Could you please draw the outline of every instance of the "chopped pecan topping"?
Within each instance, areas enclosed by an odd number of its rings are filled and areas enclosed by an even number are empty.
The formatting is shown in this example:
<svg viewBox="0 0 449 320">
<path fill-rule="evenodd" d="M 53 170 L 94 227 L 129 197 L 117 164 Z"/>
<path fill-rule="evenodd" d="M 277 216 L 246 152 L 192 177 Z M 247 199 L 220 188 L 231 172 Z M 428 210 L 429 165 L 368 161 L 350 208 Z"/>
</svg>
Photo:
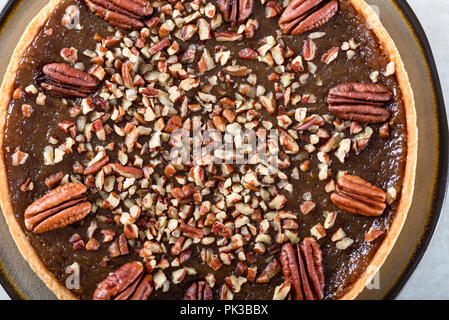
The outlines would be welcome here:
<svg viewBox="0 0 449 320">
<path fill-rule="evenodd" d="M 338 191 L 333 193 L 331 197 L 332 202 L 339 208 L 350 213 L 368 216 L 378 216 L 382 215 L 386 207 L 386 193 L 379 188 L 369 183 L 357 176 L 345 175 L 338 180 L 337 187 Z"/>
<path fill-rule="evenodd" d="M 367 123 L 383 123 L 390 119 L 391 115 L 389 111 L 381 107 L 393 98 L 393 94 L 388 89 L 381 85 L 377 84 L 351 83 L 340 85 L 330 90 L 327 99 L 329 106 L 329 111 L 341 119 Z"/>
<path fill-rule="evenodd" d="M 266 7 L 265 14 L 266 12 L 266 18 L 272 18 L 282 13 L 283 9 L 281 4 L 280 2 L 271 0 L 267 2 Z"/>
<path fill-rule="evenodd" d="M 338 0 L 333 0 L 329 1 L 323 0 L 293 0 L 284 11 L 279 20 L 280 27 L 284 34 L 290 33 L 294 35 L 309 31 L 318 27 L 329 21 L 338 11 Z"/>
<path fill-rule="evenodd" d="M 109 163 L 109 158 L 105 152 L 102 152 L 90 162 L 88 167 L 84 170 L 83 174 L 86 175 L 90 175 L 95 174 L 102 169 L 105 165 Z"/>
<path fill-rule="evenodd" d="M 197 191 L 197 187 L 196 189 L 192 183 L 181 188 L 175 188 L 172 190 L 171 191 L 172 196 L 179 200 L 186 200 L 191 199 L 191 198 Z"/>
<path fill-rule="evenodd" d="M 111 168 L 113 172 L 120 176 L 122 176 L 128 178 L 135 178 L 139 179 L 143 177 L 144 175 L 143 171 L 141 169 L 129 166 L 124 166 L 120 164 L 116 163 L 112 163 L 114 164 L 110 164 L 110 168 Z"/>
<path fill-rule="evenodd" d="M 204 231 L 198 228 L 192 226 L 184 225 L 186 224 L 181 224 L 180 227 L 180 229 L 185 235 L 189 237 L 202 239 L 204 236 Z"/>
<path fill-rule="evenodd" d="M 111 258 L 115 258 L 120 256 L 129 254 L 129 250 L 127 242 L 127 240 L 124 234 L 122 234 L 109 246 L 108 250 Z"/>
<path fill-rule="evenodd" d="M 240 40 L 244 37 L 240 34 L 232 32 L 228 32 L 224 31 L 225 32 L 215 32 L 214 37 L 215 35 L 216 40 L 220 42 L 231 42 Z"/>
<path fill-rule="evenodd" d="M 53 63 L 44 66 L 43 70 L 44 76 L 39 79 L 41 87 L 48 92 L 57 96 L 70 97 L 85 97 L 94 92 L 97 88 L 99 84 L 98 80 L 89 74 L 63 63 Z"/>
<path fill-rule="evenodd" d="M 84 185 L 79 183 L 68 183 L 49 192 L 41 198 L 37 200 L 27 207 L 24 214 L 25 220 L 25 225 L 28 230 L 38 234 L 62 228 L 85 218 L 90 212 L 92 208 L 92 204 L 86 200 L 85 194 L 88 188 Z"/>
<path fill-rule="evenodd" d="M 147 273 L 145 276 L 143 266 L 140 262 L 131 262 L 124 265 L 113 273 L 100 283 L 94 293 L 93 300 L 147 300 L 153 291 L 154 287 L 153 282 L 153 277 Z"/>
<path fill-rule="evenodd" d="M 247 60 L 257 60 L 258 56 L 257 57 L 257 52 L 251 48 L 247 48 L 240 50 L 239 54 L 239 58 Z"/>
</svg>

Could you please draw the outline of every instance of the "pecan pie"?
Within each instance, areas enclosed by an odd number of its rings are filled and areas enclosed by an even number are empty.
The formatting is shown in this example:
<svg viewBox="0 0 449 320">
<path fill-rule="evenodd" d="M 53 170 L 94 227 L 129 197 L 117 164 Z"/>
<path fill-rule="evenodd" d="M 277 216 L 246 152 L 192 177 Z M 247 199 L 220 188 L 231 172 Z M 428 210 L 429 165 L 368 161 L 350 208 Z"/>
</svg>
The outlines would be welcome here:
<svg viewBox="0 0 449 320">
<path fill-rule="evenodd" d="M 354 299 L 379 269 L 392 248 L 406 218 L 412 198 L 417 148 L 417 132 L 413 96 L 398 50 L 372 10 L 363 0 L 157 0 L 52 0 L 30 24 L 15 51 L 1 88 L 0 180 L 2 209 L 15 240 L 26 261 L 60 299 L 136 300 L 157 299 L 211 300 L 216 299 Z"/>
</svg>

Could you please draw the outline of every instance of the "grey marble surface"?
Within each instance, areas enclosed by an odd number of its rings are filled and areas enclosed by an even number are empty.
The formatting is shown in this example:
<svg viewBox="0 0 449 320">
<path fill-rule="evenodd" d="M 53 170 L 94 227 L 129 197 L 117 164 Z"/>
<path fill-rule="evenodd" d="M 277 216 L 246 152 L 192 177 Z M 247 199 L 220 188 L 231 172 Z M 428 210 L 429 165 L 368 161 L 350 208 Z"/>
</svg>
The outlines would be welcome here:
<svg viewBox="0 0 449 320">
<path fill-rule="evenodd" d="M 435 235 L 424 257 L 416 270 L 398 297 L 398 299 L 449 299 L 449 203 L 447 200 L 445 205 L 439 225 Z M 421 22 L 426 32 L 432 47 L 440 76 L 446 101 L 449 101 L 449 26 L 446 21 L 449 21 L 449 10 L 447 7 L 447 0 L 407 0 L 413 9 Z M 0 286 L 0 300 L 10 299 Z M 2 8 L 7 0 L 0 0 L 0 8 Z M 437 16 L 434 12 L 438 12 Z"/>
</svg>

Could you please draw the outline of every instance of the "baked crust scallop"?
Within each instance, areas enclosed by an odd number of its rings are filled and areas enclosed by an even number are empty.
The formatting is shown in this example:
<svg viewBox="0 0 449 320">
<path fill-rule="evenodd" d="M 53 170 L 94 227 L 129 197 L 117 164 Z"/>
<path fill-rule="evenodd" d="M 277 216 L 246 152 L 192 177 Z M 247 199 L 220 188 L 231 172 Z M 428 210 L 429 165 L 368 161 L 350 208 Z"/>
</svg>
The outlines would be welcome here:
<svg viewBox="0 0 449 320">
<path fill-rule="evenodd" d="M 399 52 L 374 11 L 362 0 L 294 0 L 290 2 L 246 0 L 193 1 L 99 0 L 51 0 L 30 23 L 14 52 L 1 87 L 0 104 L 0 202 L 14 240 L 33 270 L 60 299 L 324 299 L 355 299 L 386 260 L 404 224 L 412 200 L 417 152 L 417 129 L 413 93 Z M 217 136 L 232 144 L 231 155 L 216 146 L 212 154 L 204 152 Z M 184 147 L 199 143 L 203 147 L 198 154 L 186 155 Z M 74 274 L 79 275 L 80 287 L 69 287 Z"/>
</svg>

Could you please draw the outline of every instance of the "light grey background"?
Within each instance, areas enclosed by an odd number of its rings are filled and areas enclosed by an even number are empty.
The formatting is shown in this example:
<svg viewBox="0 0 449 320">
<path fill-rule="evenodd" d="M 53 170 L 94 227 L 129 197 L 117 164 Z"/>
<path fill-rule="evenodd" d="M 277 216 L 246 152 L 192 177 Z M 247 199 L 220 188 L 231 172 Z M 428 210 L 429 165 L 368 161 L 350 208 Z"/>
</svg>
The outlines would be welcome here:
<svg viewBox="0 0 449 320">
<path fill-rule="evenodd" d="M 449 207 L 448 201 L 446 201 L 438 229 L 423 259 L 414 273 L 398 297 L 398 299 L 449 299 Z M 426 32 L 433 50 L 443 88 L 444 95 L 447 102 L 447 110 L 449 110 L 449 27 L 447 23 L 449 20 L 449 10 L 447 7 L 447 0 L 407 0 L 413 9 L 421 22 Z M 0 299 L 10 299 L 0 286 Z M 2 9 L 7 0 L 0 0 L 0 7 Z"/>
</svg>

